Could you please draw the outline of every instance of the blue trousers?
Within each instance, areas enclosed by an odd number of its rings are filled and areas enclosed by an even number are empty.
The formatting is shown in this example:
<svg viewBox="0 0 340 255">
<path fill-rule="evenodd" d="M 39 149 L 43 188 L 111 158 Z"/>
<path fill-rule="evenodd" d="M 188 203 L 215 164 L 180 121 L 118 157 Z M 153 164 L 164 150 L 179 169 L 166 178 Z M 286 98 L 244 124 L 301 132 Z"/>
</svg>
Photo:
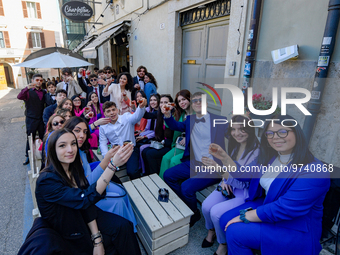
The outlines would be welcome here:
<svg viewBox="0 0 340 255">
<path fill-rule="evenodd" d="M 252 249 L 260 250 L 261 246 L 261 223 L 249 223 L 247 224 L 242 222 L 240 223 L 234 223 L 230 225 L 227 229 L 226 233 L 226 237 L 228 248 L 228 255 L 253 255 Z M 254 201 L 249 201 L 227 212 L 221 216 L 220 221 L 220 226 L 224 231 L 227 223 L 232 219 L 240 214 L 239 211 L 250 207 L 254 209 L 263 204 L 263 198 L 260 198 Z"/>
<path fill-rule="evenodd" d="M 129 159 L 126 164 L 127 169 L 127 173 L 129 176 L 131 180 L 136 179 L 141 177 L 141 172 L 139 168 L 139 148 L 135 147 Z"/>
<path fill-rule="evenodd" d="M 200 174 L 202 173 L 196 175 L 195 170 L 195 166 L 202 163 L 200 163 L 194 160 L 190 161 L 186 161 L 169 169 L 165 171 L 164 176 L 164 180 L 170 187 L 187 205 L 194 213 L 197 209 L 196 192 L 204 189 L 216 183 L 220 182 L 221 178 L 211 178 L 217 176 L 213 176 L 208 173 Z"/>
</svg>

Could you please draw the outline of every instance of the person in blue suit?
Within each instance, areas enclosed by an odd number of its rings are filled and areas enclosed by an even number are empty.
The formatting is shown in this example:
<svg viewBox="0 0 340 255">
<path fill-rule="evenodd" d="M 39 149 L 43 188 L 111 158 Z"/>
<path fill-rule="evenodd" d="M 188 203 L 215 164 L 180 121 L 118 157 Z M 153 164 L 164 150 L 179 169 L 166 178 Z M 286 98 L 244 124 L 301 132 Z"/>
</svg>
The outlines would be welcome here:
<svg viewBox="0 0 340 255">
<path fill-rule="evenodd" d="M 50 117 L 54 114 L 57 107 L 60 102 L 67 97 L 67 92 L 65 90 L 61 89 L 56 91 L 56 95 L 55 100 L 56 98 L 56 103 L 45 108 L 43 112 L 43 121 L 46 127 L 48 121 Z"/>
<path fill-rule="evenodd" d="M 210 144 L 210 153 L 221 160 L 224 166 L 237 168 L 236 172 L 230 172 L 231 176 L 239 180 L 250 181 L 249 196 L 246 203 L 227 212 L 220 219 L 221 228 L 225 229 L 229 255 L 252 255 L 252 249 L 261 250 L 261 255 L 268 255 L 272 254 L 279 255 L 294 254 L 317 255 L 321 250 L 320 240 L 322 229 L 323 201 L 330 186 L 329 170 L 323 163 L 313 156 L 309 150 L 301 128 L 298 124 L 294 127 L 296 123 L 293 117 L 276 115 L 270 119 L 275 119 L 274 124 L 267 122 L 262 136 L 259 157 L 246 167 L 237 165 L 227 154 L 222 147 L 216 144 Z M 223 177 L 227 177 L 230 173 L 225 173 Z M 281 125 L 283 119 L 285 126 Z"/>
<path fill-rule="evenodd" d="M 193 226 L 201 217 L 199 210 L 197 209 L 196 192 L 204 189 L 220 181 L 220 177 L 204 170 L 204 165 L 212 159 L 221 165 L 221 161 L 208 153 L 210 143 L 217 143 L 221 148 L 225 148 L 225 143 L 224 138 L 227 132 L 228 124 L 214 125 L 214 119 L 222 120 L 227 124 L 227 118 L 210 113 L 202 114 L 202 92 L 197 92 L 193 94 L 191 102 L 193 110 L 197 114 L 188 116 L 184 122 L 177 122 L 171 117 L 170 110 L 166 111 L 164 105 L 161 109 L 164 115 L 165 122 L 170 129 L 186 133 L 186 144 L 182 160 L 181 158 L 182 163 L 166 170 L 163 176 L 165 181 L 173 191 L 175 191 L 194 213 L 190 221 L 190 226 Z M 197 170 L 197 168 L 203 171 Z"/>
<path fill-rule="evenodd" d="M 133 88 L 131 93 L 132 97 L 131 100 L 136 100 L 135 95 L 138 90 L 143 90 L 144 92 L 144 77 L 147 72 L 147 68 L 144 66 L 139 66 L 136 71 L 137 71 L 137 75 L 133 78 Z"/>
</svg>

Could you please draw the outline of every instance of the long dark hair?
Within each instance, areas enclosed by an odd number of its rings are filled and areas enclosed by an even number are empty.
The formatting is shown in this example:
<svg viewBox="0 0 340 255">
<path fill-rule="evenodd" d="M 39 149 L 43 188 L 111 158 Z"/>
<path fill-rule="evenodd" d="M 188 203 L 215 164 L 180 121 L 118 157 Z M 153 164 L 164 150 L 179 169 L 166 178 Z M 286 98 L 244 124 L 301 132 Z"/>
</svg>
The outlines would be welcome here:
<svg viewBox="0 0 340 255">
<path fill-rule="evenodd" d="M 91 107 L 94 111 L 93 112 L 97 115 L 99 113 L 101 113 L 100 108 L 99 98 L 97 103 L 96 106 L 97 104 L 97 108 L 99 112 L 97 112 L 94 106 L 93 107 L 94 102 L 92 102 L 91 97 L 93 94 L 96 94 L 98 98 L 98 95 L 94 92 L 90 92 L 88 96 L 88 101 L 91 101 L 92 103 Z"/>
<path fill-rule="evenodd" d="M 74 102 L 73 104 L 74 99 L 79 98 L 81 100 L 80 96 L 79 95 L 75 95 L 71 97 L 73 108 L 73 115 L 74 117 L 75 107 Z M 81 110 L 83 109 L 82 105 L 82 101 L 79 107 L 80 111 Z"/>
<path fill-rule="evenodd" d="M 144 91 L 140 90 L 137 90 L 135 93 L 134 97 L 136 100 L 137 102 L 137 94 L 140 93 L 141 94 L 143 98 L 147 99 L 147 97 Z M 138 101 L 137 103 L 136 101 L 137 105 L 139 105 Z"/>
<path fill-rule="evenodd" d="M 120 73 L 117 78 L 117 82 L 119 85 L 119 81 L 122 75 L 125 75 L 127 78 L 127 84 L 125 86 L 125 90 L 127 90 L 131 92 L 133 87 L 133 80 L 131 74 L 127 72 L 122 72 L 124 73 Z"/>
<path fill-rule="evenodd" d="M 69 130 L 73 131 L 74 128 L 80 123 L 84 123 L 88 129 L 88 131 L 86 135 L 86 139 L 85 140 L 80 148 L 83 151 L 88 152 L 90 148 L 90 145 L 88 141 L 91 137 L 90 130 L 88 124 L 83 118 L 79 117 L 72 117 L 65 123 L 64 128 L 65 128 Z"/>
<path fill-rule="evenodd" d="M 163 115 L 161 111 L 162 110 L 158 110 L 157 115 L 157 119 L 155 131 L 155 137 L 157 141 L 163 141 L 166 136 L 166 135 L 163 129 L 164 121 Z M 173 99 L 170 94 L 160 95 L 160 99 L 166 97 L 169 99 L 169 102 L 173 102 Z"/>
<path fill-rule="evenodd" d="M 241 122 L 245 123 L 245 124 L 242 128 L 242 130 L 248 134 L 247 142 L 246 143 L 246 147 L 242 156 L 240 159 L 244 159 L 248 154 L 250 152 L 255 150 L 260 147 L 259 146 L 260 144 L 255 134 L 255 128 L 248 125 L 248 122 L 250 119 L 246 117 L 239 115 L 237 115 L 232 117 L 232 123 Z M 230 157 L 234 160 L 236 160 L 240 147 L 240 143 L 239 143 L 232 137 L 231 133 L 233 128 L 229 125 L 227 133 L 229 138 L 228 143 L 228 154 L 232 156 Z M 254 127 L 254 124 L 251 120 L 250 124 Z"/>
<path fill-rule="evenodd" d="M 157 82 L 155 78 L 152 74 L 153 73 L 146 73 L 145 76 L 148 76 L 150 80 L 150 82 L 154 84 L 157 89 L 158 87 L 158 86 Z"/>
<path fill-rule="evenodd" d="M 150 100 L 151 98 L 151 97 L 155 97 L 157 102 L 157 108 L 155 109 L 151 109 L 151 106 L 149 106 L 150 108 L 150 112 L 153 112 L 154 110 L 158 110 L 160 106 L 160 95 L 157 93 L 155 94 L 150 95 Z"/>
<path fill-rule="evenodd" d="M 67 186 L 73 187 L 73 183 L 72 181 L 65 172 L 58 158 L 56 151 L 56 144 L 59 138 L 64 134 L 69 133 L 73 135 L 75 139 L 77 141 L 75 136 L 72 131 L 67 129 L 63 128 L 55 131 L 50 136 L 48 144 L 47 167 L 41 171 L 55 171 L 65 182 Z M 74 178 L 79 188 L 85 188 L 88 186 L 88 182 L 85 176 L 83 167 L 81 163 L 80 156 L 77 149 L 77 153 L 74 162 L 70 163 L 69 170 L 71 174 Z M 77 148 L 79 149 L 77 143 L 76 143 Z"/>
<path fill-rule="evenodd" d="M 184 110 L 179 106 L 178 97 L 181 96 L 188 100 L 190 102 L 191 100 L 191 94 L 189 90 L 188 90 L 185 89 L 178 92 L 175 97 L 175 102 L 176 106 L 175 110 L 174 117 L 176 121 L 179 121 L 180 117 L 185 110 Z M 189 105 L 190 108 L 190 103 Z"/>
<path fill-rule="evenodd" d="M 303 132 L 299 124 L 293 127 L 297 122 L 291 121 L 296 119 L 289 115 L 281 116 L 283 115 L 275 115 L 270 118 L 273 119 L 277 119 L 273 123 L 281 125 L 282 120 L 285 120 L 285 125 L 290 127 L 294 133 L 296 138 L 296 142 L 292 152 L 292 159 L 291 164 L 307 164 L 311 163 L 314 159 L 313 154 L 309 151 L 307 143 Z M 267 121 L 264 127 L 264 131 L 261 137 L 260 150 L 258 159 L 258 163 L 266 166 L 273 157 L 278 155 L 278 152 L 272 148 L 269 144 L 265 134 L 266 130 L 267 132 L 268 127 L 271 123 L 271 121 Z"/>
</svg>

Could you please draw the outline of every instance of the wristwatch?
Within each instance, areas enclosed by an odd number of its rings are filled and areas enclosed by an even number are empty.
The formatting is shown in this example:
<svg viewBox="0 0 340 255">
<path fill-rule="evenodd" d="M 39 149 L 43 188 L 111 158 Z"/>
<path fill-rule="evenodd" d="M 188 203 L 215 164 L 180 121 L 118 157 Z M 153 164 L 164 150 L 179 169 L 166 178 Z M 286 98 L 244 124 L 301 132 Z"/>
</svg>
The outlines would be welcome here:
<svg viewBox="0 0 340 255">
<path fill-rule="evenodd" d="M 248 224 L 250 221 L 246 219 L 245 214 L 247 211 L 253 210 L 253 208 L 251 207 L 238 211 L 240 212 L 240 218 L 244 223 Z"/>
</svg>

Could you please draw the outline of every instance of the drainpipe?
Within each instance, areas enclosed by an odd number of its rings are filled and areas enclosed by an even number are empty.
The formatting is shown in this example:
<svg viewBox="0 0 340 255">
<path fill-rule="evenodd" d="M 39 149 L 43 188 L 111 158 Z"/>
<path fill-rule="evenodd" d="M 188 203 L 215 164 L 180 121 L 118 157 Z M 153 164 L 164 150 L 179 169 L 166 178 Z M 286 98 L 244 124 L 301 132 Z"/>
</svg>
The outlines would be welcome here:
<svg viewBox="0 0 340 255">
<path fill-rule="evenodd" d="M 312 115 L 306 116 L 303 127 L 303 131 L 305 135 L 308 145 L 310 140 L 317 117 L 321 107 L 321 102 L 328 72 L 332 54 L 334 49 L 336 36 L 337 33 L 340 15 L 340 0 L 329 0 L 328 15 L 324 32 L 324 34 L 315 75 L 313 88 L 311 94 L 312 94 L 311 99 L 308 103 L 307 108 Z"/>
<path fill-rule="evenodd" d="M 250 79 L 252 76 L 254 68 L 256 51 L 257 40 L 259 31 L 260 17 L 261 14 L 262 0 L 254 0 L 254 2 L 252 12 L 252 18 L 250 23 L 248 39 L 247 48 L 244 71 L 243 83 L 243 87 L 242 88 L 245 98 L 247 98 L 247 89 L 250 85 Z M 247 104 L 247 100 L 245 100 L 245 104 Z"/>
</svg>

